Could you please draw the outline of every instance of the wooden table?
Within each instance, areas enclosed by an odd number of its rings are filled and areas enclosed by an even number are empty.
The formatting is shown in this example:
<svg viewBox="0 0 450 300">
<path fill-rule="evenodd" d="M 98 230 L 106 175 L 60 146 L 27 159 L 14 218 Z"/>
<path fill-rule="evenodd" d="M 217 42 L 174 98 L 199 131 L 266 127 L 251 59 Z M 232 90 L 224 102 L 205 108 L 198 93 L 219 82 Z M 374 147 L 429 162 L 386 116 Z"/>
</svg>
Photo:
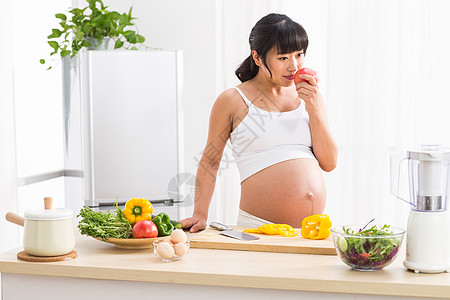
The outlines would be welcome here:
<svg viewBox="0 0 450 300">
<path fill-rule="evenodd" d="M 51 292 L 51 299 L 91 299 L 95 298 L 108 299 L 130 299 L 143 296 L 146 300 L 157 296 L 184 299 L 201 299 L 206 296 L 215 299 L 300 299 L 347 299 L 352 294 L 353 299 L 409 299 L 413 297 L 450 298 L 450 274 L 415 274 L 405 269 L 402 265 L 404 250 L 391 265 L 380 271 L 372 272 L 362 272 L 354 271 L 344 264 L 334 255 L 319 255 L 223 250 L 190 249 L 190 253 L 181 260 L 173 262 L 163 262 L 156 257 L 151 250 L 122 250 L 103 242 L 77 234 L 75 249 L 79 256 L 73 260 L 51 263 L 31 263 L 17 260 L 16 255 L 21 249 L 16 249 L 0 255 L 0 270 L 2 277 L 3 300 L 24 299 L 48 299 Z"/>
</svg>

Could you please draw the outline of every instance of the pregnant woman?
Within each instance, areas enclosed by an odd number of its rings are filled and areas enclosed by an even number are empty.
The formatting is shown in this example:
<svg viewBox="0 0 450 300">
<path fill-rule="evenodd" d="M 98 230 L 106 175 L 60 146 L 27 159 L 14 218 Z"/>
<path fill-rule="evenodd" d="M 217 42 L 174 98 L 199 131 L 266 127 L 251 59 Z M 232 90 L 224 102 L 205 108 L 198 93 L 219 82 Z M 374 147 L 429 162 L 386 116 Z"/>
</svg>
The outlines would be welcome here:
<svg viewBox="0 0 450 300">
<path fill-rule="evenodd" d="M 309 38 L 302 26 L 283 14 L 269 14 L 258 21 L 252 30 L 249 38 L 251 54 L 236 70 L 236 75 L 242 83 L 236 87 L 224 91 L 216 100 L 211 111 L 207 143 L 197 171 L 194 210 L 192 217 L 182 220 L 183 226 L 193 232 L 205 229 L 209 208 L 215 185 L 217 173 L 226 142 L 230 139 L 235 159 L 241 178 L 241 192 L 240 207 L 237 225 L 250 227 L 259 226 L 265 223 L 285 223 L 299 228 L 304 217 L 323 212 L 326 200 L 326 193 L 322 171 L 333 171 L 337 162 L 337 146 L 329 129 L 324 101 L 318 89 L 318 84 L 315 78 L 307 74 L 300 75 L 300 82 L 294 83 L 294 74 L 303 66 Z"/>
</svg>

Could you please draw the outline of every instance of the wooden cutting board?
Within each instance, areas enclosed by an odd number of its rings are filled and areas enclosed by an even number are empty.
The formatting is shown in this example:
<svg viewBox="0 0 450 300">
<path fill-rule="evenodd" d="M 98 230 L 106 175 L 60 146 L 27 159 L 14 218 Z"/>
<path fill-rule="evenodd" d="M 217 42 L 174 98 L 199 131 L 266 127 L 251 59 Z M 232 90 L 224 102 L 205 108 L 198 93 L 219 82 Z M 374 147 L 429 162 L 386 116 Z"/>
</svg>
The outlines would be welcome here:
<svg viewBox="0 0 450 300">
<path fill-rule="evenodd" d="M 260 238 L 259 240 L 245 241 L 236 239 L 221 235 L 219 230 L 208 228 L 206 230 L 196 233 L 189 233 L 190 247 L 193 248 L 214 249 L 255 251 L 268 252 L 294 253 L 305 254 L 336 255 L 336 251 L 331 236 L 324 240 L 311 240 L 303 238 L 300 234 L 295 237 L 285 237 L 277 235 L 251 234 Z M 229 226 L 237 230 L 241 231 L 245 228 L 233 226 Z"/>
</svg>

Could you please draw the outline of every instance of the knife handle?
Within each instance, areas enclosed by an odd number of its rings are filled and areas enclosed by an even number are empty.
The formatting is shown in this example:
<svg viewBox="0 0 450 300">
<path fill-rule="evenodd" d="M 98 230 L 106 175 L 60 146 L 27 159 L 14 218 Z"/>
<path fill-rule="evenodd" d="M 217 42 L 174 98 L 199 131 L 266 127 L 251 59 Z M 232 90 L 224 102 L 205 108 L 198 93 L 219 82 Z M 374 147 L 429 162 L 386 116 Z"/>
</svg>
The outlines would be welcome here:
<svg viewBox="0 0 450 300">
<path fill-rule="evenodd" d="M 221 231 L 228 230 L 226 229 L 231 229 L 231 228 L 221 223 L 217 222 L 211 222 L 210 225 L 210 227 L 217 229 Z"/>
</svg>

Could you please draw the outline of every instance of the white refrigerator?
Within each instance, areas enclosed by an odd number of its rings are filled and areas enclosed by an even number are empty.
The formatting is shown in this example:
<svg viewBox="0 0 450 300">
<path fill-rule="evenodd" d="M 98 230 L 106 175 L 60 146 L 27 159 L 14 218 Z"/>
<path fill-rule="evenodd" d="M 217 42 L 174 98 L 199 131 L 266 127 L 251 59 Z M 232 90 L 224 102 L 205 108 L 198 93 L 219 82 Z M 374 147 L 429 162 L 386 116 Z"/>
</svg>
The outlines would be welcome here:
<svg viewBox="0 0 450 300">
<path fill-rule="evenodd" d="M 121 204 L 132 198 L 146 198 L 156 206 L 160 206 L 173 218 L 178 218 L 177 206 L 179 191 L 174 179 L 183 172 L 183 159 L 182 74 L 182 53 L 178 51 L 93 50 L 81 52 L 76 58 L 63 60 L 64 169 L 66 198 L 66 207 L 79 211 L 80 207 L 86 205 L 93 207 L 112 205 L 117 197 Z"/>
</svg>

